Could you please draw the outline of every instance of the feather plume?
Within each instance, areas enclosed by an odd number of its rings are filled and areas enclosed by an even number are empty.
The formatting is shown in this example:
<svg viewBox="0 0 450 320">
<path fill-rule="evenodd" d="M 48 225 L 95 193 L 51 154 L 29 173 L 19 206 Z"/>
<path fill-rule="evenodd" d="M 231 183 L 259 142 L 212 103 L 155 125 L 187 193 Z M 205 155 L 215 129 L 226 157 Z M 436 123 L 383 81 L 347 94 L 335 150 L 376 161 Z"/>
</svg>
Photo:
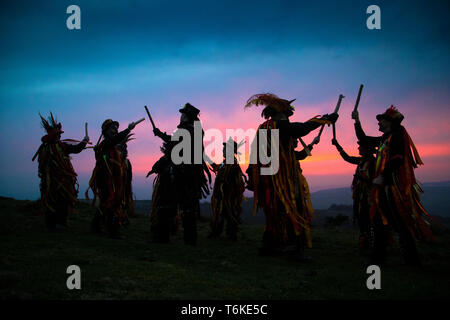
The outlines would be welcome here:
<svg viewBox="0 0 450 320">
<path fill-rule="evenodd" d="M 263 93 L 261 94 L 256 94 L 250 97 L 247 101 L 245 108 L 251 107 L 252 105 L 259 106 L 261 105 L 266 106 L 271 106 L 276 108 L 276 107 L 280 105 L 284 105 L 284 101 L 274 94 L 270 93 Z"/>
<path fill-rule="evenodd" d="M 252 96 L 248 99 L 244 109 L 248 108 L 252 106 L 265 106 L 261 114 L 261 116 L 267 119 L 271 117 L 275 113 L 283 112 L 287 112 L 292 115 L 294 108 L 289 104 L 296 99 L 291 101 L 279 98 L 277 95 L 270 93 L 263 93 L 261 94 L 256 94 Z"/>
<path fill-rule="evenodd" d="M 39 115 L 41 119 L 41 124 L 44 129 L 48 132 L 51 128 L 51 127 L 48 121 L 39 113 Z"/>
</svg>

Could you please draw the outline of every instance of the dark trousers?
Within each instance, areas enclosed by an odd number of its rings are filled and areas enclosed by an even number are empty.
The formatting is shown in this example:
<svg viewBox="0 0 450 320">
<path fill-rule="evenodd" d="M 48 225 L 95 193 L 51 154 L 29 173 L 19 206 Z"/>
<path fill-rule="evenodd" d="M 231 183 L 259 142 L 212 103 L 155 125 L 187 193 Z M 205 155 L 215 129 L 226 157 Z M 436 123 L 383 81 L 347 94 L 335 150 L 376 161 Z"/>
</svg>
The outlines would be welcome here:
<svg viewBox="0 0 450 320">
<path fill-rule="evenodd" d="M 373 236 L 372 238 L 373 229 L 370 217 L 370 209 L 368 199 L 365 198 L 354 202 L 353 207 L 353 222 L 358 224 L 360 234 L 359 237 L 359 241 L 358 245 L 360 250 L 366 251 L 373 247 Z"/>
<path fill-rule="evenodd" d="M 231 239 L 235 240 L 237 238 L 238 224 L 239 224 L 238 217 L 233 218 L 231 213 L 223 212 L 221 212 L 217 217 L 215 222 L 214 223 L 211 227 L 212 231 L 210 236 L 215 236 L 217 237 L 221 235 L 223 231 L 225 225 L 226 223 L 225 231 L 227 235 Z"/>
<path fill-rule="evenodd" d="M 102 228 L 102 224 L 105 224 L 108 236 L 113 237 L 117 237 L 119 234 L 119 230 L 120 226 L 118 217 L 117 217 L 115 208 L 97 208 L 93 218 L 91 227 L 93 232 L 100 233 Z"/>
<path fill-rule="evenodd" d="M 395 207 L 391 189 L 387 188 L 381 192 L 379 202 L 388 222 L 388 226 L 384 225 L 382 221 L 381 216 L 377 214 L 374 221 L 374 246 L 372 256 L 371 256 L 373 264 L 383 264 L 386 259 L 386 252 L 389 238 L 390 226 L 398 233 L 399 237 L 400 245 L 405 263 L 413 265 L 420 265 L 420 260 L 415 241 L 410 231 Z"/>
<path fill-rule="evenodd" d="M 266 212 L 266 229 L 263 235 L 263 247 L 267 250 L 283 250 L 283 248 L 291 248 L 291 250 L 301 254 L 303 253 L 306 243 L 306 235 L 303 229 L 300 235 L 296 234 L 293 223 L 284 210 L 284 207 L 280 200 L 278 207 L 278 211 L 274 216 L 268 215 Z M 302 208 L 302 204 L 300 200 L 297 200 L 297 209 L 301 212 Z M 270 224 L 270 228 L 267 228 L 268 224 Z"/>
</svg>

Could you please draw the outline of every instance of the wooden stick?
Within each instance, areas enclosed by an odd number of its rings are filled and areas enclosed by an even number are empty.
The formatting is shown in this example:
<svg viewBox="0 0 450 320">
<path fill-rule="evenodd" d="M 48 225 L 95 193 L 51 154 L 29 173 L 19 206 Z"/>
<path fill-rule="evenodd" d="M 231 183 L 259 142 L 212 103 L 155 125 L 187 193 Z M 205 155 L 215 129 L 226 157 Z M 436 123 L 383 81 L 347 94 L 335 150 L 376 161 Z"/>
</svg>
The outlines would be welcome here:
<svg viewBox="0 0 450 320">
<path fill-rule="evenodd" d="M 148 106 L 144 106 L 146 110 L 147 113 L 152 125 L 153 129 L 157 128 L 156 127 L 151 116 L 147 107 Z"/>
<path fill-rule="evenodd" d="M 325 125 L 322 125 L 318 135 L 319 140 L 321 136 L 324 129 Z"/>
<path fill-rule="evenodd" d="M 305 150 L 308 156 L 311 156 L 311 152 L 308 147 L 302 139 L 300 136 L 299 138 L 298 138 Z"/>
<path fill-rule="evenodd" d="M 140 123 L 146 119 L 144 118 L 142 118 L 137 121 L 133 123 L 136 125 Z"/>
<path fill-rule="evenodd" d="M 355 111 L 353 112 L 357 111 L 359 104 L 360 99 L 362 91 L 362 90 L 364 86 L 365 85 L 361 84 L 359 90 L 357 98 L 354 109 L 353 111 Z"/>
<path fill-rule="evenodd" d="M 338 113 L 338 111 L 339 111 L 342 100 L 345 96 L 344 96 L 341 94 L 340 93 L 336 107 L 333 113 Z"/>
<path fill-rule="evenodd" d="M 85 126 L 85 135 L 87 138 L 88 134 L 88 124 L 86 121 Z"/>
<path fill-rule="evenodd" d="M 345 97 L 341 94 L 340 93 L 336 107 L 334 111 L 334 113 L 338 113 L 338 111 L 339 111 L 342 100 Z M 336 139 L 336 134 L 335 123 L 333 123 L 332 126 L 333 134 L 333 138 Z"/>
</svg>

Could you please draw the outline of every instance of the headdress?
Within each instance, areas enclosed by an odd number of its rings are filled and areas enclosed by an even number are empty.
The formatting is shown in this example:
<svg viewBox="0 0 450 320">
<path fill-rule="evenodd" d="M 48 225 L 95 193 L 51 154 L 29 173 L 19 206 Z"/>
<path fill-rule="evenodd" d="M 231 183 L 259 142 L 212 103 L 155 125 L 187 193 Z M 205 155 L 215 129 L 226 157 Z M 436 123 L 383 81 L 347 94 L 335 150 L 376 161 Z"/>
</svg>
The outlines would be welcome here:
<svg viewBox="0 0 450 320">
<path fill-rule="evenodd" d="M 382 114 L 379 114 L 376 116 L 377 120 L 385 119 L 395 123 L 400 124 L 404 118 L 403 114 L 400 113 L 397 108 L 392 105 Z"/>
<path fill-rule="evenodd" d="M 47 121 L 39 112 L 39 114 L 41 121 L 42 127 L 45 129 L 48 134 L 53 134 L 62 133 L 65 131 L 62 131 L 62 127 L 61 123 L 57 122 L 57 121 L 53 116 L 52 112 L 50 112 L 50 118 L 49 116 Z"/>
<path fill-rule="evenodd" d="M 246 104 L 244 108 L 252 107 L 252 105 L 257 106 L 261 105 L 266 106 L 262 111 L 261 116 L 267 119 L 277 113 L 285 113 L 288 117 L 292 115 L 295 108 L 290 104 L 297 99 L 290 100 L 282 99 L 274 94 L 270 93 L 263 93 L 261 94 L 256 94 L 252 96 L 248 99 Z"/>
</svg>

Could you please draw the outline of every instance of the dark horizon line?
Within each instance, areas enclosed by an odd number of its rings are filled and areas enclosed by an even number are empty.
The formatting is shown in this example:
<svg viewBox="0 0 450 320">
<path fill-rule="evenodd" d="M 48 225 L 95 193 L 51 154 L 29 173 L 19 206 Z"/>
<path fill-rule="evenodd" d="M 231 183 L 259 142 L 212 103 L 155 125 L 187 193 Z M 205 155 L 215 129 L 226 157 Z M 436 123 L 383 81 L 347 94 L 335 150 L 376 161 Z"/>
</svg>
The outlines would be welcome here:
<svg viewBox="0 0 450 320">
<path fill-rule="evenodd" d="M 347 189 L 351 189 L 351 186 L 345 186 L 347 187 L 342 187 L 326 188 L 317 190 L 313 192 L 311 192 L 311 195 L 320 192 L 332 190 Z M 448 184 L 449 187 L 450 185 L 450 180 L 443 180 L 441 181 L 420 182 L 421 185 L 446 184 Z M 10 199 L 24 201 L 36 201 L 40 199 L 38 196 L 38 198 L 33 200 L 31 199 L 17 199 L 13 197 L 6 196 L 0 195 L 0 200 L 1 198 L 6 199 Z M 93 201 L 92 200 L 92 199 L 78 198 L 78 201 L 89 202 Z M 135 199 L 135 201 L 150 201 L 153 199 Z M 427 186 L 430 187 L 434 187 L 432 186 Z M 202 201 L 203 199 L 199 200 Z"/>
</svg>

